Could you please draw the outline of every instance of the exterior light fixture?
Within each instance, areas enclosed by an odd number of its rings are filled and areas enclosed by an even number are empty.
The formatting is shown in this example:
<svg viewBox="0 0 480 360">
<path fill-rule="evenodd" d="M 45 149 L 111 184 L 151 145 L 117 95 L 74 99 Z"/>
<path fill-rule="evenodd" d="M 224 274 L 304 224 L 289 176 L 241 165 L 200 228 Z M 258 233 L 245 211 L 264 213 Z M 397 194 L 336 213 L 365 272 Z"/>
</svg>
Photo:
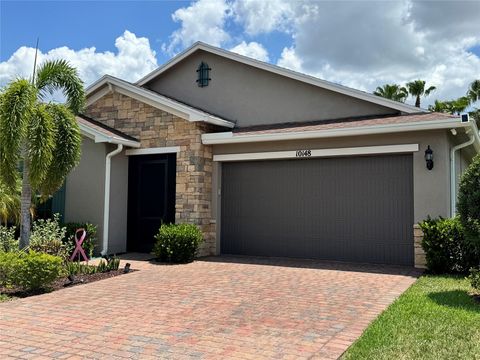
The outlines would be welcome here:
<svg viewBox="0 0 480 360">
<path fill-rule="evenodd" d="M 425 156 L 426 166 L 428 170 L 432 170 L 434 165 L 433 158 L 433 152 L 429 144 L 427 148 L 425 151 Z"/>
<path fill-rule="evenodd" d="M 130 272 L 130 268 L 131 264 L 130 263 L 126 263 L 126 264 L 123 271 L 124 273 L 128 273 Z"/>
</svg>

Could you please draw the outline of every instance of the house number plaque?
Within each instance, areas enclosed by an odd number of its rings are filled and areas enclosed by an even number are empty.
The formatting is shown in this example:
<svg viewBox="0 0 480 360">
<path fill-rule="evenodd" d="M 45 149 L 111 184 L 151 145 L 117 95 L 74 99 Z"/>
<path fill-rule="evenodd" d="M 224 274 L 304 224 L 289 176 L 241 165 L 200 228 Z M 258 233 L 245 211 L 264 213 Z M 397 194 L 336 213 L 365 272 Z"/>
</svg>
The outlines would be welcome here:
<svg viewBox="0 0 480 360">
<path fill-rule="evenodd" d="M 312 156 L 311 150 L 297 150 L 296 153 L 296 157 L 311 157 L 311 154 Z"/>
</svg>

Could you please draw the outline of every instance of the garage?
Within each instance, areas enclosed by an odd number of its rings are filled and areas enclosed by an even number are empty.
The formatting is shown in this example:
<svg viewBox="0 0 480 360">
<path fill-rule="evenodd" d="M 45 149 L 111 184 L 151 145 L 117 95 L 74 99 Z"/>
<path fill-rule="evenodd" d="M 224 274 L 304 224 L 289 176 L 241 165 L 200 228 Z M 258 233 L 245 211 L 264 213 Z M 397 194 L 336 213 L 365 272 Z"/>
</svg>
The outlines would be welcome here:
<svg viewBox="0 0 480 360">
<path fill-rule="evenodd" d="M 413 159 L 411 154 L 406 154 L 275 160 L 227 162 L 222 163 L 221 208 L 221 253 L 227 254 L 321 259 L 327 260 L 404 265 L 414 265 L 413 234 Z"/>
</svg>

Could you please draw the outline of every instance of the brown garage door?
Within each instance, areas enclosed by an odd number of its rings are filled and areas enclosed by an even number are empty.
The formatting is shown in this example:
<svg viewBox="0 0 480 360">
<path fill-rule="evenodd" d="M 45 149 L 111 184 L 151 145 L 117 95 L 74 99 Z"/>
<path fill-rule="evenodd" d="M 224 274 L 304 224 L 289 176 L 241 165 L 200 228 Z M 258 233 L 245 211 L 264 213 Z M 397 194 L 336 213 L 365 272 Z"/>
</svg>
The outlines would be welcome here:
<svg viewBox="0 0 480 360">
<path fill-rule="evenodd" d="M 413 265 L 413 189 L 412 154 L 397 155 L 266 161 L 222 163 L 222 186 L 221 253 L 228 254 L 309 258 L 359 262 Z"/>
</svg>

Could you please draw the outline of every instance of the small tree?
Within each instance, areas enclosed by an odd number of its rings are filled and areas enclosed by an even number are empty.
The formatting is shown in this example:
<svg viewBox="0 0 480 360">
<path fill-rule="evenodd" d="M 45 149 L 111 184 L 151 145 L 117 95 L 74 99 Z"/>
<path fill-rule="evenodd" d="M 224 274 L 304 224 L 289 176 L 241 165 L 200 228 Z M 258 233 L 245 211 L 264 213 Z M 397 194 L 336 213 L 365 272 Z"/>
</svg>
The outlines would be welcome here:
<svg viewBox="0 0 480 360">
<path fill-rule="evenodd" d="M 23 168 L 21 195 L 20 248 L 28 246 L 31 228 L 31 218 L 30 213 L 32 194 L 36 192 L 45 198 L 51 195 L 60 188 L 66 176 L 78 162 L 80 158 L 81 135 L 74 114 L 79 112 L 83 106 L 85 98 L 83 84 L 78 75 L 76 69 L 63 60 L 46 62 L 41 66 L 33 80 L 17 79 L 8 84 L 0 93 L 0 178 L 13 194 L 20 175 L 19 168 Z M 66 104 L 45 103 L 46 95 L 62 90 L 67 99 Z"/>
<path fill-rule="evenodd" d="M 480 255 L 480 156 L 477 155 L 462 177 L 460 184 L 459 191 L 457 208 L 460 218 L 460 220 L 465 230 L 465 234 L 466 238 L 474 248 L 478 259 Z"/>
</svg>

